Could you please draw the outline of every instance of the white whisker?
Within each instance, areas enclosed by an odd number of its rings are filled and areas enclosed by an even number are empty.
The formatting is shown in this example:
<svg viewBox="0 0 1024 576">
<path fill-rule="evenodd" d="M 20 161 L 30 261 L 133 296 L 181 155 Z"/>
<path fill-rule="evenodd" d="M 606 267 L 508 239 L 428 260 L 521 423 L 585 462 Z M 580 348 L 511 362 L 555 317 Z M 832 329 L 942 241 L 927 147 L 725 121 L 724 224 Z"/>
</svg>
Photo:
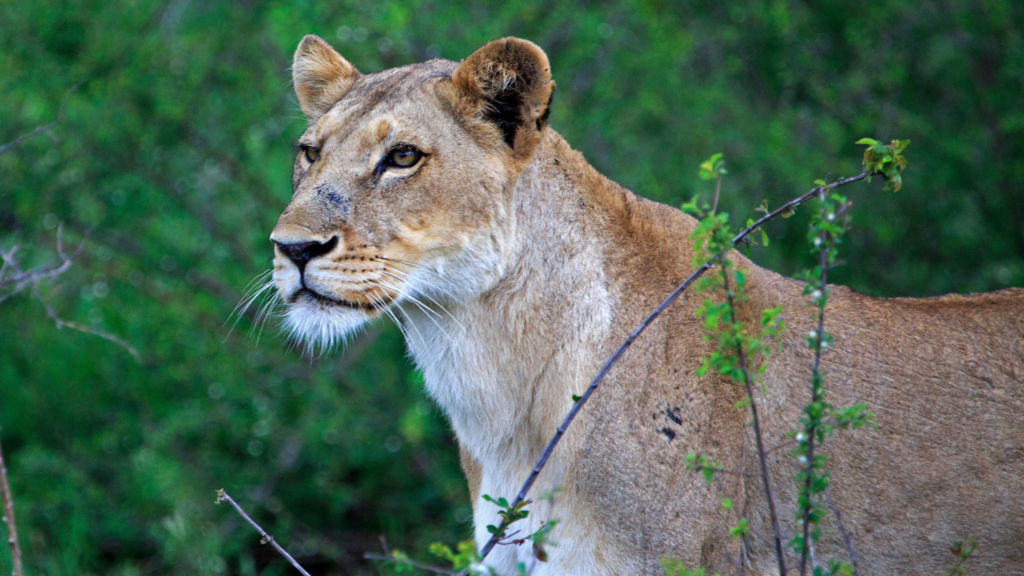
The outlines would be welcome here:
<svg viewBox="0 0 1024 576">
<path fill-rule="evenodd" d="M 443 312 L 462 329 L 463 333 L 467 331 L 465 326 L 440 302 L 436 300 L 428 294 L 419 289 L 417 293 L 427 299 Z M 408 286 L 412 285 L 408 282 L 409 274 L 396 269 L 388 269 L 385 265 L 384 273 L 393 278 L 399 282 L 403 282 Z M 404 274 L 406 278 L 399 277 L 394 273 Z M 410 294 L 409 298 L 414 298 Z"/>
<path fill-rule="evenodd" d="M 427 306 L 411 295 L 405 292 L 404 296 L 421 310 L 435 325 L 454 346 L 455 341 L 445 328 L 438 321 L 441 317 L 436 311 L 432 311 Z M 395 291 L 401 293 L 400 289 L 387 281 L 379 278 L 378 282 L 382 285 Z M 403 310 L 403 314 L 408 318 L 408 314 Z M 410 318 L 410 323 L 415 327 Z"/>
</svg>

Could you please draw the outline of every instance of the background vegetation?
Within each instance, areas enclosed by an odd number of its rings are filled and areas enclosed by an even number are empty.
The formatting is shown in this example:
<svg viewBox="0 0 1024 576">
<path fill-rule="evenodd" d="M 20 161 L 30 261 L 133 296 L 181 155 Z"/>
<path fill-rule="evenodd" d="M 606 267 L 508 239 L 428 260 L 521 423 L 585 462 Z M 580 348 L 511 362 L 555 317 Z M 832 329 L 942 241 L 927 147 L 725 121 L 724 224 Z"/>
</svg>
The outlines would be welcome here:
<svg viewBox="0 0 1024 576">
<path fill-rule="evenodd" d="M 245 314 L 231 333 L 229 318 L 249 282 L 270 265 L 269 232 L 290 194 L 291 146 L 304 124 L 288 83 L 291 52 L 304 33 L 320 33 L 365 73 L 433 57 L 461 59 L 488 40 L 507 35 L 527 37 L 547 50 L 559 88 L 550 122 L 601 171 L 646 197 L 677 204 L 704 189 L 694 167 L 712 152 L 724 151 L 731 166 L 720 209 L 745 217 L 766 197 L 773 206 L 811 187 L 815 178 L 859 173 L 859 136 L 910 138 L 911 167 L 901 193 L 858 204 L 857 198 L 882 194 L 880 182 L 849 189 L 854 226 L 832 280 L 868 294 L 923 296 L 1024 286 L 1024 4 L 1010 0 L 771 2 L 452 2 L 86 0 L 0 3 L 0 144 L 59 118 L 57 126 L 0 154 L 0 249 L 18 245 L 25 266 L 52 259 L 57 225 L 63 222 L 67 244 L 77 244 L 90 229 L 82 254 L 58 282 L 41 285 L 42 295 L 60 317 L 123 337 L 140 351 L 141 363 L 112 342 L 68 329 L 58 330 L 39 301 L 23 294 L 0 303 L 0 422 L 29 574 L 280 574 L 290 570 L 225 507 L 214 506 L 215 488 L 225 488 L 316 574 L 372 574 L 378 569 L 360 559 L 384 535 L 393 546 L 423 551 L 427 542 L 468 536 L 470 507 L 450 432 L 410 366 L 397 330 L 383 322 L 372 326 L 343 352 L 311 360 L 290 349 L 273 327 L 247 338 L 255 317 Z M 754 249 L 754 259 L 784 274 L 809 266 L 805 213 L 771 225 L 772 247 Z M 0 572 L 10 571 L 8 551 L 0 547 Z"/>
</svg>

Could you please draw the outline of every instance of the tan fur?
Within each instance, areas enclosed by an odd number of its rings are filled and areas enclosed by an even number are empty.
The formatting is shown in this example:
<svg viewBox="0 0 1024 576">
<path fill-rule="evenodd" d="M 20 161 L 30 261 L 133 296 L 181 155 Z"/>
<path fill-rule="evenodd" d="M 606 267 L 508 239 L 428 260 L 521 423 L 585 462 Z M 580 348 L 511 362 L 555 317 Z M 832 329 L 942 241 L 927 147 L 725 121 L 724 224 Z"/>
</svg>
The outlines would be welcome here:
<svg viewBox="0 0 1024 576">
<path fill-rule="evenodd" d="M 600 175 L 543 122 L 552 87 L 544 53 L 528 42 L 507 38 L 487 45 L 461 64 L 438 60 L 357 77 L 317 57 L 316 69 L 338 68 L 344 78 L 297 85 L 301 101 L 317 102 L 302 141 L 321 150 L 315 163 L 296 158 L 295 193 L 271 237 L 282 245 L 339 238 L 335 249 L 307 263 L 305 275 L 277 249 L 274 279 L 289 305 L 289 327 L 310 344 L 329 344 L 366 321 L 387 313 L 399 320 L 430 392 L 450 417 L 470 485 L 478 543 L 498 517 L 480 495 L 512 497 L 573 400 L 628 333 L 691 271 L 693 219 L 672 208 L 642 199 Z M 970 568 L 976 574 L 1024 574 L 1024 290 L 920 300 L 869 298 L 835 286 L 826 319 L 836 347 L 823 358 L 831 402 L 839 407 L 866 401 L 877 414 L 878 428 L 842 433 L 825 443 L 834 496 L 859 555 L 861 574 L 939 574 L 952 563 L 948 544 L 974 536 L 980 543 Z M 612 372 L 560 444 L 532 493 L 563 487 L 552 502 L 537 502 L 520 528 L 527 534 L 547 519 L 559 519 L 548 563 L 537 562 L 528 546 L 499 546 L 487 561 L 508 575 L 521 560 L 535 574 L 660 574 L 663 555 L 731 574 L 741 560 L 746 574 L 775 573 L 764 495 L 756 477 L 724 476 L 712 487 L 684 469 L 683 455 L 699 451 L 735 470 L 758 471 L 747 413 L 732 406 L 743 394 L 734 383 L 693 374 L 709 347 L 695 313 L 699 298 L 687 293 L 639 339 Z M 807 402 L 810 356 L 802 337 L 814 326 L 799 283 L 731 255 L 747 271 L 750 298 L 740 311 L 745 320 L 755 322 L 760 310 L 783 303 L 787 325 L 782 352 L 769 361 L 760 405 L 767 444 L 783 443 Z M 782 448 L 769 455 L 786 540 L 794 533 L 794 459 Z M 373 174 L 379 160 L 397 143 L 414 145 L 430 155 L 413 169 Z M 516 89 L 519 125 L 504 133 L 488 116 L 507 87 Z M 847 559 L 831 513 L 816 559 Z M 740 513 L 751 520 L 754 532 L 746 549 L 727 535 Z M 738 513 L 722 512 L 721 497 L 733 499 Z M 295 70 L 309 69 L 300 45 Z"/>
</svg>

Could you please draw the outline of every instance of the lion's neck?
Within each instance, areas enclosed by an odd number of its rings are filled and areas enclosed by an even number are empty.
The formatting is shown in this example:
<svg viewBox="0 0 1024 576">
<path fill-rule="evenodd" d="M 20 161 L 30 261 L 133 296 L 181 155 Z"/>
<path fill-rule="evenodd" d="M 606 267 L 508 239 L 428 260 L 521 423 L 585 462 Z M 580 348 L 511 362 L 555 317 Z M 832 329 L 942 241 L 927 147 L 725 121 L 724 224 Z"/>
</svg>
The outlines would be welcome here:
<svg viewBox="0 0 1024 576">
<path fill-rule="evenodd" d="M 514 483 L 522 480 L 521 468 L 528 467 L 571 405 L 573 395 L 582 392 L 599 342 L 603 341 L 612 319 L 614 292 L 605 276 L 605 242 L 594 207 L 602 192 L 593 188 L 604 180 L 557 136 L 550 132 L 519 179 L 514 194 L 516 221 L 504 273 L 496 288 L 465 302 L 446 303 L 445 310 L 434 316 L 418 310 L 408 310 L 407 341 L 417 364 L 423 370 L 428 390 L 448 414 L 461 445 L 479 462 L 487 475 L 508 476 Z"/>
</svg>

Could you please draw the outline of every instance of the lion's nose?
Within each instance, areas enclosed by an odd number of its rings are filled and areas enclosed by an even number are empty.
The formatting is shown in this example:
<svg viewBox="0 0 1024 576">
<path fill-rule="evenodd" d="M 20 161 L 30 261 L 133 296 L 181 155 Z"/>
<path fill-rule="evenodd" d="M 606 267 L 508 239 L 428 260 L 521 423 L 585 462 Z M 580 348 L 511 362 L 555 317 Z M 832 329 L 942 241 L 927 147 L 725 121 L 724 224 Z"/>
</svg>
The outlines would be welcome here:
<svg viewBox="0 0 1024 576">
<path fill-rule="evenodd" d="M 335 236 L 325 243 L 313 242 L 291 243 L 285 243 L 274 241 L 277 246 L 299 269 L 301 273 L 309 261 L 332 251 L 338 243 L 338 238 Z"/>
</svg>

